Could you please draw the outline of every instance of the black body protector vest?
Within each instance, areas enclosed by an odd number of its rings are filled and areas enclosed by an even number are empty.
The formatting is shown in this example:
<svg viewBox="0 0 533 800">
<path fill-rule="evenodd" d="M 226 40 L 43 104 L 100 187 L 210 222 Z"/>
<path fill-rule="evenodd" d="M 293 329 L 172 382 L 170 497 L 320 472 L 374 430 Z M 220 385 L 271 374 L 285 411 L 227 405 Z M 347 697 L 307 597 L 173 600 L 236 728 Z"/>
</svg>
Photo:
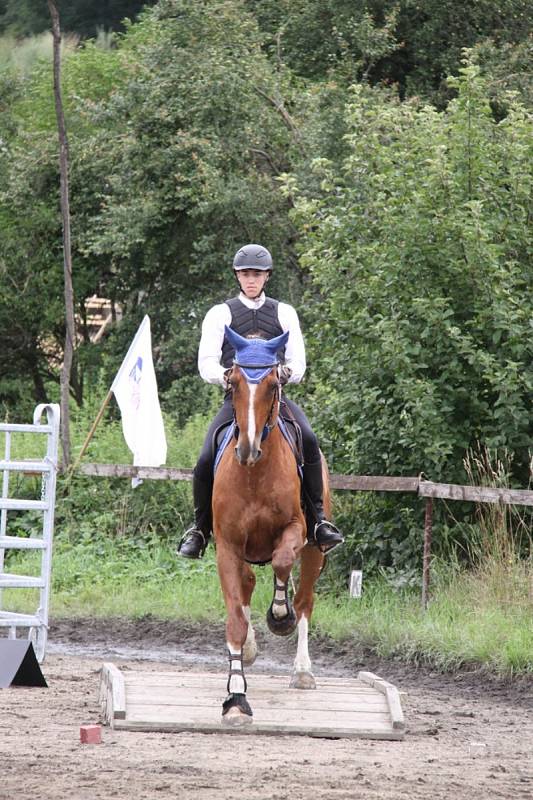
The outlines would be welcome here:
<svg viewBox="0 0 533 800">
<path fill-rule="evenodd" d="M 226 302 L 232 312 L 230 327 L 237 333 L 245 338 L 256 338 L 271 339 L 282 334 L 283 330 L 280 324 L 278 316 L 278 301 L 267 297 L 260 309 L 250 309 L 236 296 Z M 226 368 L 232 367 L 235 352 L 234 348 L 224 336 L 221 364 Z M 285 347 L 276 354 L 279 360 L 283 365 L 285 358 Z"/>
</svg>

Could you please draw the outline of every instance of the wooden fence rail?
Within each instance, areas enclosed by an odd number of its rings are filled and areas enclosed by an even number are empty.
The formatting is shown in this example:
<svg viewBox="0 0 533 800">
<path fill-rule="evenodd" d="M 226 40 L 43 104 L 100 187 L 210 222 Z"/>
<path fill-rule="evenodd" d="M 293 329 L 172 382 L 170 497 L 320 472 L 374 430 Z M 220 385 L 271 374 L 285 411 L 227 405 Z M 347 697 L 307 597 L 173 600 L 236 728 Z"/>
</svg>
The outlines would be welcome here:
<svg viewBox="0 0 533 800">
<path fill-rule="evenodd" d="M 330 474 L 330 485 L 332 489 L 350 491 L 374 491 L 415 493 L 422 497 L 471 502 L 484 502 L 533 506 L 533 491 L 490 487 L 479 487 L 436 483 L 416 477 L 358 476 Z M 138 467 L 127 465 L 86 463 L 78 466 L 77 471 L 87 476 L 133 478 L 159 480 L 180 480 L 191 481 L 193 469 L 166 467 Z"/>
<path fill-rule="evenodd" d="M 433 519 L 433 502 L 434 498 L 446 500 L 533 506 L 533 491 L 491 487 L 483 487 L 436 483 L 424 480 L 418 477 L 358 476 L 331 474 L 330 479 L 331 489 L 349 491 L 373 491 L 414 493 L 425 499 L 424 535 L 422 575 L 422 593 L 421 598 L 423 609 L 427 608 L 429 597 L 431 550 Z M 133 478 L 159 480 L 182 480 L 191 481 L 193 470 L 167 467 L 137 467 L 125 465 L 85 463 L 80 464 L 77 471 L 87 476 Z"/>
</svg>

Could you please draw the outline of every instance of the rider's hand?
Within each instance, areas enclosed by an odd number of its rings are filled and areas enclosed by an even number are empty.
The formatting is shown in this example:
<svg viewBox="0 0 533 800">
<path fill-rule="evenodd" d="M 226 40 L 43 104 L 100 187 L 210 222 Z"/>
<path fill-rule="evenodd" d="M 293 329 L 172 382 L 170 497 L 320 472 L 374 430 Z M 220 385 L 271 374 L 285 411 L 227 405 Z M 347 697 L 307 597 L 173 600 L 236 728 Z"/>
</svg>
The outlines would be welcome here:
<svg viewBox="0 0 533 800">
<path fill-rule="evenodd" d="M 292 374 L 292 370 L 288 367 L 286 366 L 282 366 L 280 370 L 280 385 L 285 386 L 289 380 Z"/>
<path fill-rule="evenodd" d="M 227 392 L 231 387 L 230 382 L 230 378 L 232 371 L 232 366 L 224 371 L 223 378 L 224 384 L 224 388 Z"/>
</svg>

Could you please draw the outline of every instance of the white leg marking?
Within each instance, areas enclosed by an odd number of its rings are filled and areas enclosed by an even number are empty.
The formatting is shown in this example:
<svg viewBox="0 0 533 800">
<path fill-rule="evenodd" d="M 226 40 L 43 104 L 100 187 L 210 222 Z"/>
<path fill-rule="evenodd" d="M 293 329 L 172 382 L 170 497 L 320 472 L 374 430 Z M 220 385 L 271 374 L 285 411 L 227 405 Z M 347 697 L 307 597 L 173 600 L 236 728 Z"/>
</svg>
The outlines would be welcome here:
<svg viewBox="0 0 533 800">
<path fill-rule="evenodd" d="M 284 617 L 288 614 L 288 610 L 287 605 L 285 599 L 285 589 L 277 589 L 277 581 L 274 596 L 274 600 L 282 601 L 283 605 L 274 604 L 272 607 L 272 613 L 275 618 L 280 619 Z"/>
<path fill-rule="evenodd" d="M 294 672 L 311 672 L 311 664 L 308 647 L 308 620 L 303 614 L 298 624 L 298 640 L 297 653 L 295 658 L 294 667 Z"/>
<path fill-rule="evenodd" d="M 244 664 L 251 664 L 255 660 L 257 653 L 257 646 L 255 638 L 255 633 L 251 623 L 251 610 L 249 606 L 243 606 L 243 611 L 248 622 L 248 626 L 247 637 L 243 649 Z"/>
<path fill-rule="evenodd" d="M 249 395 L 248 416 L 248 438 L 250 449 L 253 449 L 256 434 L 255 411 L 254 406 L 255 394 L 257 386 L 256 384 L 248 384 Z"/>
<path fill-rule="evenodd" d="M 228 650 L 230 654 L 230 669 L 241 670 L 241 662 L 240 657 L 242 649 L 234 647 L 231 643 L 227 642 Z M 241 675 L 231 675 L 229 683 L 229 693 L 245 693 L 244 677 Z M 238 656 L 235 660 L 232 657 L 233 655 Z"/>
</svg>

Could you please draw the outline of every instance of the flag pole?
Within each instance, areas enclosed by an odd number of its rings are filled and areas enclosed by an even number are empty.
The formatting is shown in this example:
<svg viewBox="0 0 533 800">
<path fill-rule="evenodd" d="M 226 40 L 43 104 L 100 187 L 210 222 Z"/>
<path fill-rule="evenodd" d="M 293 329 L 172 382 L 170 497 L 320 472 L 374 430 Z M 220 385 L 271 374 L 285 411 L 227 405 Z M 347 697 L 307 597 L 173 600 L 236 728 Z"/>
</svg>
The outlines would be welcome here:
<svg viewBox="0 0 533 800">
<path fill-rule="evenodd" d="M 109 390 L 104 400 L 89 432 L 79 454 L 76 459 L 70 470 L 72 474 L 76 469 L 85 453 L 106 408 L 110 401 L 113 394 L 112 390 Z"/>
</svg>

